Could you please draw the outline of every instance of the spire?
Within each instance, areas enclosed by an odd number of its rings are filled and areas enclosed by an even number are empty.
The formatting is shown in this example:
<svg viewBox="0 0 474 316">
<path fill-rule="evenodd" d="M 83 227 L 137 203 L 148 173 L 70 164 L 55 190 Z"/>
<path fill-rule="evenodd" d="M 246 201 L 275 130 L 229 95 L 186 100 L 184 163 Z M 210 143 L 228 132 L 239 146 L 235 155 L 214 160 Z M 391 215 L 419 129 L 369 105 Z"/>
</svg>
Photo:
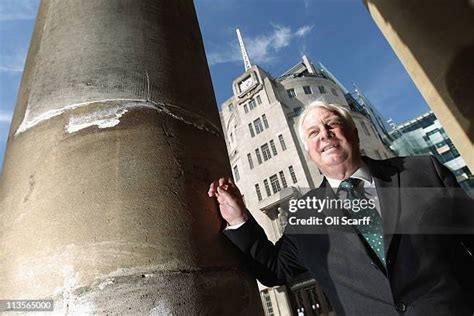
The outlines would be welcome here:
<svg viewBox="0 0 474 316">
<path fill-rule="evenodd" d="M 308 72 L 312 74 L 316 72 L 311 63 L 306 55 L 302 55 L 303 63 L 308 71 Z"/>
<path fill-rule="evenodd" d="M 236 31 L 242 56 L 244 63 L 245 71 L 249 70 L 251 67 L 251 65 L 249 57 L 243 41 L 239 28 L 237 28 Z"/>
</svg>

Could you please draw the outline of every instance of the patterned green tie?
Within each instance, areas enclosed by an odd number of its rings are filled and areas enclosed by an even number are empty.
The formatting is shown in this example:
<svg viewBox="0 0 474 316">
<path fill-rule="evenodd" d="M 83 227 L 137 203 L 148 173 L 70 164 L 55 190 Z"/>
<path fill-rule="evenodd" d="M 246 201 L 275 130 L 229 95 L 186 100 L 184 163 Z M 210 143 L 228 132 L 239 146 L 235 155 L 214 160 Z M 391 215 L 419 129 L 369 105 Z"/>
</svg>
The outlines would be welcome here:
<svg viewBox="0 0 474 316">
<path fill-rule="evenodd" d="M 360 212 L 349 211 L 353 219 L 361 219 L 368 216 L 370 219 L 369 225 L 358 225 L 357 228 L 385 267 L 386 267 L 386 261 L 384 251 L 383 230 L 383 226 L 381 218 L 376 209 L 371 207 L 369 203 L 366 204 L 370 206 L 366 208 L 361 208 Z M 346 179 L 340 183 L 339 189 L 347 192 L 347 198 L 353 200 L 358 199 L 360 200 L 368 198 L 362 193 L 360 194 L 356 189 L 361 180 L 353 178 Z"/>
</svg>

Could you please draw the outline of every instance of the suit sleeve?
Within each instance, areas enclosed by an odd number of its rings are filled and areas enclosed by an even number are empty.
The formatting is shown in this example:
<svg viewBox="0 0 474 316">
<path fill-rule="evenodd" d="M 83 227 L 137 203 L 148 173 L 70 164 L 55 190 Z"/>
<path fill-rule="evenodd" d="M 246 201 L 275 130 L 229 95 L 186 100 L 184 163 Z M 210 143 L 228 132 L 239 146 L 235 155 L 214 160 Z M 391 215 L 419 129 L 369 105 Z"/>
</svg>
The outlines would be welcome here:
<svg viewBox="0 0 474 316">
<path fill-rule="evenodd" d="M 454 175 L 447 167 L 443 165 L 434 157 L 430 155 L 431 161 L 443 187 L 445 187 L 447 196 L 453 201 L 453 219 L 454 223 L 467 228 L 466 231 L 471 236 L 467 236 L 466 240 L 472 240 L 472 234 L 474 226 L 474 210 L 472 209 L 473 201 L 459 185 Z"/>
<path fill-rule="evenodd" d="M 474 296 L 474 285 L 469 280 L 474 279 L 474 274 L 472 268 L 474 264 L 474 258 L 472 254 L 474 253 L 474 236 L 471 229 L 474 228 L 474 211 L 472 207 L 472 200 L 460 187 L 453 173 L 446 167 L 440 163 L 435 157 L 431 156 L 432 162 L 440 179 L 446 188 L 452 188 L 452 197 L 455 201 L 454 206 L 455 215 L 454 222 L 463 224 L 469 230 L 461 234 L 454 235 L 456 242 L 453 248 L 452 260 L 456 276 L 464 291 Z"/>
<path fill-rule="evenodd" d="M 433 156 L 429 156 L 438 176 L 445 187 L 450 188 L 460 188 L 460 187 L 454 175 L 447 167 L 442 164 Z"/>
<path fill-rule="evenodd" d="M 252 216 L 250 216 L 246 223 L 237 229 L 231 230 L 224 230 L 223 234 L 235 244 L 245 255 L 250 268 L 260 282 L 267 286 L 283 285 L 296 275 L 306 272 L 306 270 L 299 260 L 301 260 L 298 252 L 296 239 L 294 235 L 283 235 L 274 246 L 268 239 L 265 233 Z"/>
</svg>

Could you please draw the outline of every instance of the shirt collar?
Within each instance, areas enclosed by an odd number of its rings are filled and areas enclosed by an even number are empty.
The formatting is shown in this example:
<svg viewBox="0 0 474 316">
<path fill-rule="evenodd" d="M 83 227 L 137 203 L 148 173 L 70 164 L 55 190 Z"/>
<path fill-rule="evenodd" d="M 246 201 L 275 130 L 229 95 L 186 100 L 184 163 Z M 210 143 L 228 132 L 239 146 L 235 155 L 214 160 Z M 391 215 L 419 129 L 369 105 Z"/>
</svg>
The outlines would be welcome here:
<svg viewBox="0 0 474 316">
<path fill-rule="evenodd" d="M 373 179 L 367 165 L 363 164 L 360 168 L 355 171 L 350 177 L 362 180 L 364 183 L 369 185 L 373 183 Z M 332 188 L 338 188 L 342 180 L 334 179 L 326 176 L 326 178 Z"/>
</svg>

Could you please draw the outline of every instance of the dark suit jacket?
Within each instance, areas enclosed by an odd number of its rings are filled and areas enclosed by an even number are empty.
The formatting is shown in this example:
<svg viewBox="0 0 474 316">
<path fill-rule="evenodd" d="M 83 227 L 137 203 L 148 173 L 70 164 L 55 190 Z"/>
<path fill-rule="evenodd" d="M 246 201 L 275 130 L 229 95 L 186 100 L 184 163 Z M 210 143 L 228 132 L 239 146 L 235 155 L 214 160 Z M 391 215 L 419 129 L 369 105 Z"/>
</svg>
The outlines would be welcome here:
<svg viewBox="0 0 474 316">
<path fill-rule="evenodd" d="M 267 286 L 282 285 L 300 273 L 309 272 L 319 282 L 335 309 L 337 315 L 438 315 L 473 315 L 473 308 L 469 305 L 466 291 L 461 288 L 455 274 L 451 260 L 452 251 L 459 242 L 458 237 L 473 237 L 461 234 L 456 236 L 448 233 L 463 233 L 467 231 L 451 230 L 448 223 L 458 220 L 456 206 L 452 205 L 452 199 L 441 199 L 441 195 L 448 196 L 453 193 L 444 189 L 459 187 L 452 173 L 432 156 L 400 157 L 385 160 L 374 160 L 363 157 L 374 179 L 383 217 L 385 250 L 387 261 L 387 270 L 383 267 L 364 240 L 353 227 L 346 231 L 325 227 L 325 233 L 286 232 L 274 246 L 267 238 L 262 228 L 251 218 L 237 230 L 225 230 L 224 234 L 244 253 L 251 258 L 254 271 L 258 279 Z M 320 198 L 335 196 L 326 179 L 320 188 L 307 193 Z"/>
</svg>

